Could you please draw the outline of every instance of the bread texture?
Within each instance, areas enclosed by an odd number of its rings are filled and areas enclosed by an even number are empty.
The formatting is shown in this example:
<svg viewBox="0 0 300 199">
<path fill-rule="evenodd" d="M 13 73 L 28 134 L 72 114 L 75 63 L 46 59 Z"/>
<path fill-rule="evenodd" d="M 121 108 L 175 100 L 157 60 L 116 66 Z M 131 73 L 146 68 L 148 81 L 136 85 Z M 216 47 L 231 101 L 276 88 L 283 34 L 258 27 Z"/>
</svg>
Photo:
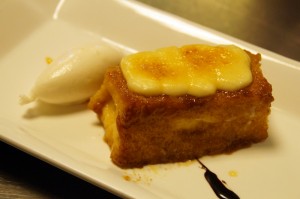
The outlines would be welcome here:
<svg viewBox="0 0 300 199">
<path fill-rule="evenodd" d="M 114 163 L 120 167 L 125 168 L 141 167 L 145 165 L 152 164 L 185 161 L 201 157 L 201 156 L 232 152 L 238 149 L 247 147 L 254 143 L 260 142 L 264 140 L 268 137 L 268 116 L 270 112 L 271 103 L 274 99 L 272 95 L 272 87 L 264 77 L 260 67 L 260 63 L 261 57 L 259 53 L 255 55 L 247 52 L 251 60 L 251 69 L 253 80 L 251 84 L 239 90 L 233 91 L 228 91 L 218 90 L 215 94 L 203 97 L 197 97 L 189 95 L 175 96 L 162 95 L 152 96 L 144 96 L 129 90 L 126 82 L 119 66 L 109 68 L 105 75 L 104 81 L 101 87 L 90 100 L 88 107 L 97 114 L 103 125 L 105 130 L 105 134 L 104 139 L 110 147 L 111 151 L 111 158 Z"/>
</svg>

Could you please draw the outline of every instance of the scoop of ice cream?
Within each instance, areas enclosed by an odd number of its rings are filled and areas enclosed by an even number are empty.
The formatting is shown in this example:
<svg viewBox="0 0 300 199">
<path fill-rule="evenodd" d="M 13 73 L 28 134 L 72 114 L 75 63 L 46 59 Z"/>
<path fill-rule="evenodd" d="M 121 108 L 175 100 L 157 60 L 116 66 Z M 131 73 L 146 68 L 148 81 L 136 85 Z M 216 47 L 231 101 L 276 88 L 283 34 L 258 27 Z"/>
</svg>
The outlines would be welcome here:
<svg viewBox="0 0 300 199">
<path fill-rule="evenodd" d="M 47 66 L 47 67 L 38 77 L 29 95 L 20 97 L 20 104 L 26 104 L 38 100 L 48 103 L 55 104 L 72 104 L 81 103 L 85 101 L 98 90 L 103 80 L 105 69 L 110 66 L 118 65 L 122 57 L 122 53 L 118 50 L 109 46 L 98 44 L 92 44 L 94 45 L 89 45 L 79 48 L 73 49 L 67 52 Z"/>
</svg>

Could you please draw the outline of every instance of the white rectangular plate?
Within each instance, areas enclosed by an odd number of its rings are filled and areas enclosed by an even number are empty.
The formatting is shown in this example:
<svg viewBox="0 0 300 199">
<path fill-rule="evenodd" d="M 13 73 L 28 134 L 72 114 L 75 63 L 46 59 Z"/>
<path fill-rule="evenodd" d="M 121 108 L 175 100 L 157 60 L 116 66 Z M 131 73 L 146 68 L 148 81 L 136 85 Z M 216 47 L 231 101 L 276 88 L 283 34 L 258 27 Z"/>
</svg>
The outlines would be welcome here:
<svg viewBox="0 0 300 199">
<path fill-rule="evenodd" d="M 228 155 L 222 155 L 202 158 L 203 162 L 223 180 L 242 198 L 300 198 L 300 154 L 300 107 L 299 102 L 300 69 L 299 62 L 288 59 L 265 50 L 171 15 L 162 12 L 132 1 L 96 0 L 83 1 L 77 0 L 46 1 L 32 0 L 24 1 L 23 0 L 0 1 L 0 45 L 0 89 L 1 93 L 0 114 L 0 134 L 2 140 L 83 179 L 123 197 L 144 198 L 217 198 L 203 177 L 204 172 L 195 161 L 184 163 L 149 166 L 142 169 L 122 170 L 111 163 L 108 146 L 102 140 L 103 130 L 99 125 L 95 114 L 83 105 L 70 107 L 40 106 L 34 103 L 26 106 L 20 106 L 18 102 L 20 94 L 26 94 L 45 65 L 45 57 L 55 58 L 70 48 L 77 47 L 87 43 L 102 41 L 119 46 L 129 53 L 135 51 L 156 49 L 165 46 L 197 43 L 220 44 L 234 44 L 254 52 L 259 52 L 263 55 L 262 66 L 263 72 L 273 86 L 275 101 L 272 105 L 270 120 L 269 138 L 264 142 Z"/>
</svg>

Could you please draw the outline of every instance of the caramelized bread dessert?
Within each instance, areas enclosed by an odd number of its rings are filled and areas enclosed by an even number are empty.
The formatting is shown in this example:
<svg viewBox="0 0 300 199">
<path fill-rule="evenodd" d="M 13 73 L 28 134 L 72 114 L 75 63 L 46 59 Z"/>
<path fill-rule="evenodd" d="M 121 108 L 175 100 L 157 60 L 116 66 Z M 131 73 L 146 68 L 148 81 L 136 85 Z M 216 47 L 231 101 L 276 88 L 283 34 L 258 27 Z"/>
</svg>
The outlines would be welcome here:
<svg viewBox="0 0 300 199">
<path fill-rule="evenodd" d="M 117 165 L 123 168 L 141 167 L 148 164 L 152 164 L 183 161 L 198 158 L 202 156 L 231 152 L 265 140 L 268 135 L 268 117 L 273 99 L 271 86 L 263 76 L 260 66 L 261 54 L 254 55 L 235 46 L 222 46 L 188 45 L 180 48 L 170 47 L 151 52 L 142 52 L 124 57 L 119 66 L 109 68 L 106 72 L 103 84 L 91 99 L 88 106 L 97 114 L 105 129 L 104 139 L 111 148 L 111 159 Z"/>
</svg>

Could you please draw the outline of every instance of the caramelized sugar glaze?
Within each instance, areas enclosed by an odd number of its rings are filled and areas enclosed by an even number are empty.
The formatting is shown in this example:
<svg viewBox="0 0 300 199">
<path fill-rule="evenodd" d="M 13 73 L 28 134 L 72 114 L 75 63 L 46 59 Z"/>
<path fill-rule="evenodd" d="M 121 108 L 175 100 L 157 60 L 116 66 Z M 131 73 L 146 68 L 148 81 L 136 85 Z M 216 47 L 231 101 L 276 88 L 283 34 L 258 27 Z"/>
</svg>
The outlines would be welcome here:
<svg viewBox="0 0 300 199">
<path fill-rule="evenodd" d="M 90 99 L 89 108 L 97 113 L 104 126 L 106 132 L 105 139 L 111 148 L 111 157 L 113 162 L 122 168 L 141 167 L 148 164 L 183 161 L 207 155 L 231 152 L 237 149 L 246 147 L 266 139 L 268 135 L 267 130 L 268 126 L 267 119 L 273 99 L 271 86 L 263 76 L 260 66 L 260 54 L 255 55 L 245 51 L 250 58 L 250 65 L 252 77 L 252 82 L 243 88 L 235 91 L 231 91 L 217 90 L 215 94 L 202 97 L 198 97 L 187 94 L 177 96 L 173 96 L 164 94 L 149 96 L 134 92 L 129 89 L 125 78 L 120 67 L 112 67 L 107 70 L 102 88 Z"/>
</svg>

